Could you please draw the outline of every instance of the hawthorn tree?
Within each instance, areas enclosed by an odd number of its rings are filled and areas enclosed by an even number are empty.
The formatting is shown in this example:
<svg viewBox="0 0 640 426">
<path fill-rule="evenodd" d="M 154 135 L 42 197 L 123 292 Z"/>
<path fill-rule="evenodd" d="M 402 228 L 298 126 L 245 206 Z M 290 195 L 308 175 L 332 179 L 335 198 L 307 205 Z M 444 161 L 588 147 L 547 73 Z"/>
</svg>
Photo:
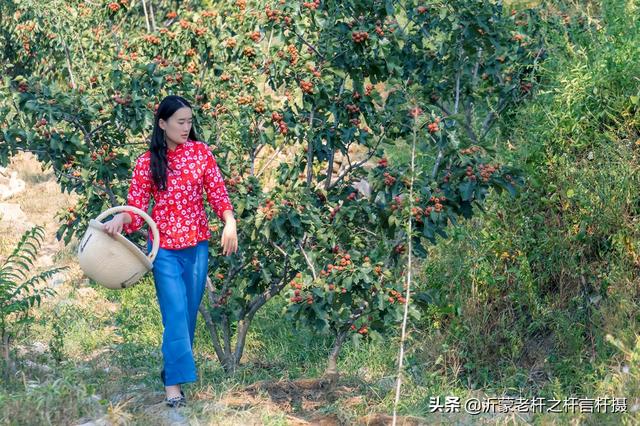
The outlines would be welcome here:
<svg viewBox="0 0 640 426">
<path fill-rule="evenodd" d="M 242 359 L 247 333 L 258 310 L 286 289 L 288 314 L 318 331 L 332 333 L 335 340 L 329 355 L 328 373 L 335 373 L 338 353 L 350 334 L 359 339 L 384 332 L 400 319 L 403 284 L 403 262 L 409 237 L 415 256 L 426 257 L 425 241 L 433 244 L 459 216 L 470 218 L 492 188 L 514 192 L 521 180 L 517 169 L 498 164 L 485 140 L 501 112 L 521 102 L 532 89 L 536 63 L 543 55 L 538 41 L 535 12 L 508 14 L 497 1 L 433 1 L 426 4 L 413 1 L 258 1 L 212 2 L 208 8 L 194 1 L 175 11 L 171 2 L 155 2 L 153 14 L 138 2 L 108 2 L 95 7 L 82 1 L 45 3 L 28 0 L 0 4 L 0 13 L 13 19 L 0 32 L 6 47 L 2 54 L 10 64 L 3 80 L 0 114 L 3 118 L 0 157 L 4 164 L 16 151 L 27 150 L 52 167 L 64 190 L 80 194 L 77 206 L 60 214 L 58 237 L 68 243 L 93 218 L 110 206 L 124 204 L 133 160 L 145 150 L 155 108 L 162 97 L 173 92 L 193 100 L 196 130 L 210 145 L 224 174 L 238 222 L 239 252 L 223 258 L 212 243 L 207 297 L 201 308 L 217 356 L 227 371 L 234 371 Z M 419 149 L 419 167 L 412 171 L 383 157 L 386 149 L 403 149 L 415 140 Z M 415 197 L 409 197 L 409 176 L 414 176 Z M 415 235 L 406 233 L 407 220 L 415 221 Z M 220 226 L 212 222 L 213 241 L 218 241 Z M 280 152 L 290 152 L 286 162 L 275 159 Z M 363 154 L 351 159 L 354 146 Z M 343 166 L 334 170 L 339 157 Z"/>
</svg>

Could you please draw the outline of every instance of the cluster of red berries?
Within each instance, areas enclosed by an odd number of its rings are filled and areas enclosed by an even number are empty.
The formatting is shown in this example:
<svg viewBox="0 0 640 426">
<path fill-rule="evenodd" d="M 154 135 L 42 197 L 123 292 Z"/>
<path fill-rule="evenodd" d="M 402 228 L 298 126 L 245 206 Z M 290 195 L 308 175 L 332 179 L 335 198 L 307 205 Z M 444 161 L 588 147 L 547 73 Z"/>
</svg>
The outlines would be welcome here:
<svg viewBox="0 0 640 426">
<path fill-rule="evenodd" d="M 237 42 L 235 38 L 231 37 L 230 37 L 226 39 L 225 44 L 227 48 L 233 48 L 236 46 Z"/>
<path fill-rule="evenodd" d="M 287 50 L 290 56 L 290 60 L 289 60 L 292 65 L 296 65 L 298 61 L 299 57 L 299 54 L 297 49 L 295 45 L 291 44 L 287 46 Z"/>
<path fill-rule="evenodd" d="M 248 46 L 243 49 L 243 54 L 248 57 L 250 58 L 255 56 L 256 55 L 255 50 L 251 47 Z"/>
<path fill-rule="evenodd" d="M 388 299 L 388 301 L 392 304 L 396 301 L 403 304 L 407 301 L 406 300 L 402 295 L 401 293 L 393 289 L 390 289 L 389 293 L 390 295 Z"/>
<path fill-rule="evenodd" d="M 383 174 L 384 178 L 384 182 L 385 186 L 390 186 L 394 184 L 396 180 L 397 179 L 388 172 L 384 172 Z"/>
<path fill-rule="evenodd" d="M 313 10 L 316 10 L 320 5 L 320 0 L 315 0 L 311 2 L 303 2 L 303 7 Z"/>
<path fill-rule="evenodd" d="M 288 127 L 286 123 L 284 122 L 283 115 L 278 113 L 279 112 L 273 112 L 271 117 L 273 122 L 277 125 L 279 129 L 281 134 L 285 135 L 288 131 Z"/>
<path fill-rule="evenodd" d="M 265 104 L 263 101 L 258 101 L 255 103 L 254 110 L 255 112 L 259 114 L 260 114 L 264 113 L 266 109 Z"/>
<path fill-rule="evenodd" d="M 228 179 L 226 182 L 229 192 L 236 192 L 236 185 L 237 185 L 242 182 L 242 177 L 238 175 L 237 175 Z"/>
<path fill-rule="evenodd" d="M 246 0 L 236 0 L 236 6 L 240 7 L 239 8 L 239 9 L 244 10 L 246 7 Z"/>
<path fill-rule="evenodd" d="M 181 73 L 177 73 L 174 75 L 168 75 L 165 77 L 167 82 L 171 83 L 172 82 L 175 80 L 178 83 L 182 82 L 183 78 L 182 74 Z"/>
<path fill-rule="evenodd" d="M 124 105 L 128 104 L 131 100 L 132 99 L 131 95 L 127 95 L 126 97 L 121 97 L 119 92 L 116 92 L 116 94 L 112 96 L 112 98 L 117 104 Z"/>
<path fill-rule="evenodd" d="M 200 37 L 207 33 L 207 28 L 205 27 L 198 27 L 196 28 L 195 28 L 194 32 L 197 37 Z"/>
<path fill-rule="evenodd" d="M 96 152 L 92 152 L 90 158 L 91 156 L 92 161 L 96 161 L 100 157 L 104 157 L 104 161 L 107 162 L 111 161 L 117 157 L 117 153 L 113 150 L 108 149 L 110 148 L 105 144 L 102 148 L 98 149 Z M 105 156 L 107 149 L 109 151 L 108 155 Z"/>
<path fill-rule="evenodd" d="M 403 254 L 405 251 L 405 245 L 401 243 L 401 244 L 396 245 L 394 248 L 394 252 L 397 254 Z"/>
<path fill-rule="evenodd" d="M 251 38 L 254 42 L 258 42 L 259 41 L 261 37 L 261 33 L 258 31 L 254 31 L 249 34 L 249 38 Z"/>
<path fill-rule="evenodd" d="M 416 10 L 418 14 L 423 14 L 427 12 L 428 10 L 429 9 L 425 6 L 418 6 Z"/>
<path fill-rule="evenodd" d="M 478 146 L 475 145 L 470 147 L 469 148 L 460 150 L 460 154 L 465 155 L 470 155 L 475 153 L 481 150 L 482 149 Z"/>
<path fill-rule="evenodd" d="M 353 32 L 352 33 L 352 37 L 353 41 L 357 43 L 361 43 L 369 39 L 369 35 L 366 31 L 358 32 L 360 31 L 355 31 Z"/>
<path fill-rule="evenodd" d="M 440 130 L 439 129 L 440 118 L 438 117 L 436 117 L 434 121 L 427 126 L 430 133 L 435 133 Z"/>
<path fill-rule="evenodd" d="M 402 203 L 402 198 L 399 196 L 395 196 L 392 201 L 390 207 L 391 211 L 395 211 L 395 210 L 399 209 Z"/>
<path fill-rule="evenodd" d="M 365 94 L 366 96 L 370 96 L 374 88 L 374 86 L 370 84 L 367 84 L 365 87 Z"/>
<path fill-rule="evenodd" d="M 366 325 L 362 325 L 358 330 L 357 332 L 362 335 L 364 335 L 368 333 L 368 329 Z M 355 331 L 357 327 L 356 326 L 352 324 L 350 328 L 353 331 Z"/>
<path fill-rule="evenodd" d="M 354 104 L 348 104 L 347 106 L 346 104 L 346 108 L 351 114 L 355 114 L 360 112 L 360 110 L 358 106 Z"/>
<path fill-rule="evenodd" d="M 300 86 L 303 92 L 310 94 L 313 93 L 313 83 L 309 81 L 303 80 L 300 82 Z"/>
<path fill-rule="evenodd" d="M 168 67 L 170 64 L 170 62 L 166 59 L 162 57 L 159 55 L 157 55 L 153 60 L 154 62 L 163 67 Z"/>
<path fill-rule="evenodd" d="M 378 161 L 378 166 L 382 168 L 386 168 L 388 164 L 388 160 L 385 158 L 383 158 Z"/>
<path fill-rule="evenodd" d="M 433 210 L 437 213 L 438 213 L 443 210 L 443 205 L 442 203 L 446 200 L 445 196 L 438 197 L 432 196 L 429 201 L 433 203 L 434 203 Z M 430 206 L 425 209 L 425 215 L 427 215 L 431 213 L 432 207 Z"/>
<path fill-rule="evenodd" d="M 120 5 L 119 4 L 115 2 L 112 2 L 108 4 L 108 8 L 113 12 L 115 12 L 119 10 L 120 9 Z"/>
<path fill-rule="evenodd" d="M 293 295 L 295 295 L 289 299 L 293 303 L 300 303 L 303 299 L 301 292 L 303 286 L 301 281 L 302 275 L 299 271 L 293 280 L 290 281 L 290 285 L 294 288 Z M 313 304 L 313 298 L 312 294 L 308 294 L 306 297 L 307 304 Z"/>
<path fill-rule="evenodd" d="M 210 115 L 215 118 L 219 116 L 228 112 L 228 108 L 225 106 L 220 104 L 216 104 L 214 108 L 214 111 L 211 112 Z"/>
<path fill-rule="evenodd" d="M 318 78 L 321 77 L 321 74 L 316 67 L 311 64 L 309 64 L 308 63 L 307 68 L 314 76 Z"/>
<path fill-rule="evenodd" d="M 278 10 L 271 10 L 268 4 L 265 8 L 265 12 L 267 17 L 270 21 L 279 22 L 280 18 L 280 11 Z"/>
<path fill-rule="evenodd" d="M 320 270 L 320 276 L 325 277 L 329 276 L 332 273 L 337 271 L 339 272 L 344 270 L 350 265 L 352 265 L 351 257 L 350 254 L 345 251 L 338 249 L 336 253 L 336 247 L 334 247 L 334 251 L 336 254 L 336 259 L 335 264 L 331 263 L 327 265 L 326 269 Z M 336 288 L 334 284 L 329 284 L 328 288 L 331 292 Z M 339 290 L 343 293 L 346 293 L 346 289 Z M 364 262 L 368 261 L 368 257 L 366 257 Z"/>
<path fill-rule="evenodd" d="M 272 219 L 276 212 L 275 207 L 274 209 L 275 203 L 272 199 L 267 199 L 265 204 L 264 206 L 259 208 L 260 211 L 265 214 L 265 216 L 268 220 Z"/>
<path fill-rule="evenodd" d="M 157 45 L 160 44 L 161 41 L 159 37 L 154 35 L 148 34 L 143 37 L 143 38 L 145 41 L 151 44 Z"/>
<path fill-rule="evenodd" d="M 414 207 L 411 209 L 411 213 L 414 217 L 416 221 L 421 223 L 423 220 L 422 221 L 423 209 L 420 207 Z"/>
<path fill-rule="evenodd" d="M 173 11 L 171 11 L 167 13 L 166 16 L 167 19 L 173 19 L 177 17 L 177 12 Z"/>
<path fill-rule="evenodd" d="M 423 111 L 418 107 L 414 107 L 409 110 L 409 114 L 411 117 L 416 118 L 421 115 Z"/>
<path fill-rule="evenodd" d="M 473 171 L 473 167 L 470 165 L 466 167 L 466 171 L 465 173 L 469 180 L 474 181 L 477 179 Z"/>
<path fill-rule="evenodd" d="M 488 165 L 486 166 L 482 164 L 479 164 L 478 167 L 483 182 L 488 182 L 488 181 L 494 172 L 495 173 L 500 167 L 500 165 L 492 166 L 494 165 Z"/>
</svg>

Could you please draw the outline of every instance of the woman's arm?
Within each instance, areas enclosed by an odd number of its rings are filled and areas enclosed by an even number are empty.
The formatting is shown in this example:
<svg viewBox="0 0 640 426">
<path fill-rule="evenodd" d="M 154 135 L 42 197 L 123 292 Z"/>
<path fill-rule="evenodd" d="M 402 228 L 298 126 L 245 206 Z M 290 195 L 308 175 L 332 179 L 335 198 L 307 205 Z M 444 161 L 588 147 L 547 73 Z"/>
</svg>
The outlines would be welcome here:
<svg viewBox="0 0 640 426">
<path fill-rule="evenodd" d="M 216 162 L 211 151 L 206 148 L 206 167 L 204 175 L 204 186 L 207 197 L 207 201 L 215 212 L 219 219 L 227 223 L 227 218 L 233 218 L 233 207 L 230 202 L 225 184 L 224 179 Z M 226 213 L 228 211 L 231 213 Z"/>
<path fill-rule="evenodd" d="M 149 205 L 151 190 L 151 176 L 148 162 L 141 155 L 136 161 L 131 181 L 127 198 L 127 205 L 136 207 L 146 212 Z M 144 223 L 144 219 L 135 213 L 129 212 L 123 212 L 114 216 L 112 220 L 104 223 L 104 230 L 111 235 L 115 235 L 123 230 L 129 234 L 139 229 Z"/>
<path fill-rule="evenodd" d="M 236 227 L 236 221 L 233 215 L 233 207 L 230 202 L 224 181 L 213 155 L 209 149 L 206 149 L 206 168 L 204 176 L 204 184 L 208 202 L 214 210 L 219 218 L 225 222 L 225 226 L 222 233 L 221 240 L 221 244 L 223 248 L 223 255 L 226 255 L 237 252 L 238 246 Z"/>
</svg>

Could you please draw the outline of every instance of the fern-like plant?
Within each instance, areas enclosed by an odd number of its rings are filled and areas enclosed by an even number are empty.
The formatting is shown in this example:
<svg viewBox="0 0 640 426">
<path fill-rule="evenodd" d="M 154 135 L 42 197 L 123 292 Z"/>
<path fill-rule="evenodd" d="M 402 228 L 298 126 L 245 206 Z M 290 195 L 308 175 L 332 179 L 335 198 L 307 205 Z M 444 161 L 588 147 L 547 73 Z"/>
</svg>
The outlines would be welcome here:
<svg viewBox="0 0 640 426">
<path fill-rule="evenodd" d="M 10 358 L 10 345 L 12 338 L 16 335 L 20 328 L 33 321 L 32 307 L 39 306 L 43 297 L 55 294 L 54 290 L 49 287 L 38 287 L 39 283 L 46 282 L 51 276 L 67 267 L 57 267 L 34 275 L 30 272 L 34 267 L 34 261 L 44 239 L 45 233 L 44 228 L 40 226 L 35 226 L 23 234 L 12 253 L 0 264 L 0 333 L 3 357 L 7 368 L 7 373 L 14 368 Z"/>
</svg>

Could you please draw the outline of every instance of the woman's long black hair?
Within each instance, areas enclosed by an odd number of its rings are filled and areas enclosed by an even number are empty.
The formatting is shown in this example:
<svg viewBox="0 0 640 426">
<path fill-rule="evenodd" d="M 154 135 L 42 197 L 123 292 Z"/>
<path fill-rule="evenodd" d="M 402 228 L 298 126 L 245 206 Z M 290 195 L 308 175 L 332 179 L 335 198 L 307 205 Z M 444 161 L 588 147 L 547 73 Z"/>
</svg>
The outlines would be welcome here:
<svg viewBox="0 0 640 426">
<path fill-rule="evenodd" d="M 167 120 L 180 108 L 185 107 L 192 108 L 189 102 L 181 96 L 171 95 L 164 98 L 159 105 L 155 117 L 153 130 L 150 143 L 151 165 L 152 178 L 156 186 L 159 190 L 165 190 L 167 186 L 167 172 L 168 168 L 167 153 L 168 148 L 165 137 L 165 131 L 159 125 L 159 119 Z M 193 124 L 189 134 L 189 139 L 193 140 L 197 139 Z"/>
</svg>

